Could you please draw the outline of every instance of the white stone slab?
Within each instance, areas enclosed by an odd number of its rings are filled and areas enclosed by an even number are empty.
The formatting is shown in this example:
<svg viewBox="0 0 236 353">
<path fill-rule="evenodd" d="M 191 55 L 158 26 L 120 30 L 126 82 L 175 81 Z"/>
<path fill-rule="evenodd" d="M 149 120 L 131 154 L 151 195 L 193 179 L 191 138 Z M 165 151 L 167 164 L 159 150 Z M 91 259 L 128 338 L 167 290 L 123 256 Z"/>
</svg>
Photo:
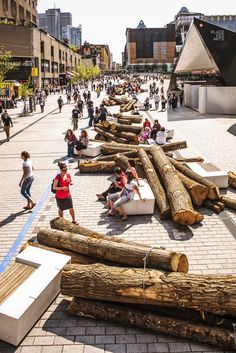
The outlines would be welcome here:
<svg viewBox="0 0 236 353">
<path fill-rule="evenodd" d="M 127 215 L 137 215 L 154 214 L 155 202 L 155 198 L 146 178 L 142 180 L 140 180 L 140 185 L 139 190 L 142 198 L 145 198 L 145 201 L 141 201 L 139 198 L 138 194 L 136 192 L 135 195 L 134 200 L 132 200 L 123 205 L 123 207 Z"/>
<path fill-rule="evenodd" d="M 103 142 L 91 141 L 90 141 L 88 145 L 87 149 L 83 150 L 83 154 L 90 157 L 95 157 L 101 154 L 101 147 L 104 143 Z"/>
<path fill-rule="evenodd" d="M 1 339 L 13 345 L 17 346 L 34 325 L 59 293 L 60 291 L 60 283 L 61 271 L 66 264 L 69 263 L 71 258 L 68 256 L 56 253 L 42 249 L 33 247 L 27 247 L 22 253 L 17 256 L 17 261 L 37 268 L 0 306 L 0 339 Z"/>
<path fill-rule="evenodd" d="M 228 186 L 228 175 L 226 171 L 216 170 L 214 169 L 219 169 L 213 165 L 212 165 L 214 170 L 208 170 L 208 171 L 203 168 L 204 165 L 208 165 L 209 167 L 209 163 L 199 163 L 195 162 L 193 163 L 187 163 L 191 170 L 195 172 L 201 176 L 207 179 L 218 186 L 220 188 L 227 188 Z"/>
</svg>

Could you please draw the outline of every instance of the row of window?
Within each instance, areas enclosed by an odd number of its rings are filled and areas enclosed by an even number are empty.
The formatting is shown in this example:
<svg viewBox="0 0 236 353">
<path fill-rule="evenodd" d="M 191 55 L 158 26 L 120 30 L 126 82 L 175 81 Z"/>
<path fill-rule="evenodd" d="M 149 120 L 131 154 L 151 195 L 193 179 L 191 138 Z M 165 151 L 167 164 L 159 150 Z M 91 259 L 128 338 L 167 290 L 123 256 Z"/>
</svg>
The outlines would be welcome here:
<svg viewBox="0 0 236 353">
<path fill-rule="evenodd" d="M 58 56 L 59 54 L 59 59 L 67 62 L 69 58 L 69 57 L 70 55 L 70 60 L 71 64 L 73 60 L 73 56 L 68 54 L 68 53 L 60 49 L 59 48 Z M 45 45 L 44 41 L 41 41 L 41 54 L 44 54 L 45 52 Z M 51 46 L 51 57 L 54 57 L 55 53 L 54 48 L 54 46 Z M 75 59 L 74 57 L 75 65 L 77 65 L 77 59 L 75 56 Z"/>
<path fill-rule="evenodd" d="M 24 23 L 22 22 L 27 21 L 31 21 L 35 23 L 37 23 L 37 20 L 35 15 L 34 15 L 29 11 L 24 8 L 24 6 L 18 5 L 16 1 L 14 0 L 2 0 L 2 6 L 3 12 L 7 12 L 7 11 L 11 10 L 11 17 L 14 18 L 20 17 L 19 18 L 23 25 Z"/>
<path fill-rule="evenodd" d="M 41 60 L 41 72 L 46 73 L 61 73 L 65 72 L 65 66 L 64 64 L 60 64 L 56 62 L 51 62 L 48 60 Z"/>
</svg>

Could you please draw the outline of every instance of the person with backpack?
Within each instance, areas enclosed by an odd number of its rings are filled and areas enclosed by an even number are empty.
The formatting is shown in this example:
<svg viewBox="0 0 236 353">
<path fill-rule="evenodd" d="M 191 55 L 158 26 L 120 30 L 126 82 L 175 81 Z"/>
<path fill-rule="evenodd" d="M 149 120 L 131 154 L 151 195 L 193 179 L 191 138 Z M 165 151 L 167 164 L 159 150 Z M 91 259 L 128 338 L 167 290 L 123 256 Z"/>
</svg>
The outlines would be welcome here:
<svg viewBox="0 0 236 353">
<path fill-rule="evenodd" d="M 75 219 L 75 213 L 74 211 L 72 197 L 70 191 L 70 185 L 73 185 L 71 177 L 67 170 L 67 166 L 64 162 L 60 162 L 59 161 L 58 166 L 60 168 L 60 172 L 55 178 L 53 182 L 52 189 L 52 190 L 55 194 L 58 210 L 59 217 L 63 218 L 65 210 L 69 210 L 70 214 L 72 218 L 72 223 L 74 224 L 78 224 Z"/>
<path fill-rule="evenodd" d="M 63 104 L 64 104 L 61 96 L 60 96 L 57 101 L 59 109 L 59 113 L 61 113 L 62 108 Z"/>
</svg>

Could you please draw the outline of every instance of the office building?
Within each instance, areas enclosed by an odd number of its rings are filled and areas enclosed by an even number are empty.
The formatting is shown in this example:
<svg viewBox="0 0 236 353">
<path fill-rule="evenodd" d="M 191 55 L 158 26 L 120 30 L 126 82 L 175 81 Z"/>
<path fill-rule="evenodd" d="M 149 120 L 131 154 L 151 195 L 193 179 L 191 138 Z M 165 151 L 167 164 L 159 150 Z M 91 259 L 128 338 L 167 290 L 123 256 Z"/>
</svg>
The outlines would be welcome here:
<svg viewBox="0 0 236 353">
<path fill-rule="evenodd" d="M 128 69 L 138 71 L 149 71 L 170 72 L 172 69 L 174 61 L 175 45 L 175 23 L 169 23 L 163 28 L 147 28 L 143 21 L 140 22 L 137 28 L 127 28 L 126 33 L 126 43 L 125 52 L 123 56 L 123 61 Z"/>
<path fill-rule="evenodd" d="M 31 0 L 26 2 L 25 0 L 1 0 L 0 3 L 0 21 L 2 21 L 6 23 L 14 23 L 12 24 L 27 26 L 32 27 L 36 27 L 37 25 L 38 20 L 37 7 L 37 0 Z"/>
<path fill-rule="evenodd" d="M 42 13 L 38 15 L 39 21 L 39 27 L 47 32 L 54 37 L 60 40 L 62 40 L 62 28 L 66 26 L 72 26 L 72 14 L 70 13 L 65 13 L 61 12 L 61 10 L 57 8 L 52 8 L 54 9 L 49 9 L 44 13 Z"/>
<path fill-rule="evenodd" d="M 68 44 L 71 45 L 75 46 L 79 48 L 81 47 L 82 43 L 82 26 L 80 25 L 77 27 L 75 27 L 67 25 L 62 28 L 62 40 L 65 41 L 65 40 L 68 41 Z"/>
<path fill-rule="evenodd" d="M 37 74 L 34 80 L 35 87 L 40 87 L 48 85 L 54 85 L 65 84 L 64 79 L 65 77 L 70 78 L 74 75 L 75 68 L 80 64 L 81 56 L 76 53 L 66 44 L 53 37 L 40 28 L 32 28 L 21 26 L 13 26 L 2 24 L 0 24 L 0 42 L 4 45 L 5 49 L 11 51 L 13 61 L 20 62 L 20 67 L 13 71 L 8 72 L 6 79 L 8 80 L 13 79 L 22 82 L 27 82 L 32 74 L 32 68 L 36 68 Z M 59 80 L 63 74 L 63 83 Z"/>
<path fill-rule="evenodd" d="M 111 65 L 110 61 L 111 59 L 110 50 L 108 45 L 100 44 L 102 45 L 95 44 L 91 44 L 87 42 L 86 41 L 82 47 L 82 57 L 85 59 L 92 59 L 95 66 L 99 63 L 99 65 L 102 70 L 109 70 Z"/>
<path fill-rule="evenodd" d="M 236 15 L 206 15 L 205 17 L 204 15 L 204 20 L 208 22 L 216 25 L 236 32 Z"/>
</svg>

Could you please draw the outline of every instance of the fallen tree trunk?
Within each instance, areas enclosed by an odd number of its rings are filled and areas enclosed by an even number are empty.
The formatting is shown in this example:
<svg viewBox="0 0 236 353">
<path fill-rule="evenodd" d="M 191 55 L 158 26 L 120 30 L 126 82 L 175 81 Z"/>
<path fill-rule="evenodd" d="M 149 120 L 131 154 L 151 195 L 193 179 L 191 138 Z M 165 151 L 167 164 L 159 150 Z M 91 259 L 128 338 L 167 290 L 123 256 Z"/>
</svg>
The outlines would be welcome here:
<svg viewBox="0 0 236 353">
<path fill-rule="evenodd" d="M 68 310 L 69 315 L 75 315 L 81 317 L 86 317 L 118 323 L 124 325 L 137 327 L 155 332 L 193 340 L 197 342 L 209 344 L 229 349 L 235 349 L 235 343 L 233 330 L 224 329 L 205 325 L 202 323 L 195 323 L 190 321 L 178 319 L 178 318 L 159 315 L 146 310 L 141 310 L 138 308 L 128 307 L 124 305 L 111 303 L 102 301 L 98 301 L 75 298 L 70 303 L 67 310 Z"/>
<path fill-rule="evenodd" d="M 72 223 L 68 221 L 63 218 L 58 217 L 50 221 L 50 225 L 52 229 L 55 229 L 72 233 L 79 234 L 99 240 L 105 240 L 111 242 L 120 243 L 138 247 L 139 245 L 143 249 L 148 253 L 152 248 L 149 246 L 137 243 L 120 238 L 116 236 L 108 236 L 88 229 Z M 187 273 L 189 266 L 187 256 L 181 253 L 177 253 L 179 260 L 178 271 L 180 272 Z M 172 253 L 172 252 L 164 249 L 160 247 L 159 250 L 165 256 L 170 258 Z M 73 236 L 73 234 L 70 235 Z"/>
<path fill-rule="evenodd" d="M 139 142 L 138 136 L 136 134 L 129 132 L 123 132 L 111 131 L 111 134 L 118 138 L 124 139 L 129 142 L 134 142 L 132 143 L 138 144 Z"/>
<path fill-rule="evenodd" d="M 221 196 L 220 199 L 221 203 L 222 201 L 226 207 L 236 210 L 236 200 L 225 196 Z"/>
<path fill-rule="evenodd" d="M 194 172 L 189 168 L 181 163 L 178 162 L 171 158 L 170 159 L 171 163 L 178 171 L 199 183 L 206 186 L 208 189 L 208 198 L 211 200 L 218 200 L 220 197 L 219 189 L 217 186 L 207 179 Z"/>
<path fill-rule="evenodd" d="M 132 125 L 132 121 L 125 119 L 120 119 L 122 118 L 118 119 L 118 123 L 121 124 L 126 125 L 130 125 L 128 126 Z"/>
<path fill-rule="evenodd" d="M 222 211 L 221 207 L 215 203 L 215 202 L 208 199 L 206 201 L 205 199 L 204 206 L 207 208 L 213 211 L 217 214 L 221 213 Z"/>
<path fill-rule="evenodd" d="M 203 275 L 185 274 L 174 272 L 169 273 L 151 269 L 144 271 L 143 269 L 133 268 L 110 267 L 100 264 L 94 264 L 90 265 L 66 265 L 62 271 L 61 286 L 61 291 L 63 295 L 88 299 L 103 300 L 115 302 L 152 305 L 194 309 L 198 311 L 205 312 L 204 311 L 218 315 L 227 315 L 231 317 L 236 317 L 236 276 L 232 275 Z"/>
<path fill-rule="evenodd" d="M 165 219 L 169 218 L 171 214 L 170 207 L 164 188 L 163 188 L 155 170 L 146 152 L 142 149 L 138 149 L 138 155 L 143 166 L 147 178 L 154 195 L 158 207 L 160 211 L 161 219 Z"/>
<path fill-rule="evenodd" d="M 127 146 L 126 144 L 110 143 L 107 143 L 101 146 L 101 152 L 104 154 L 115 154 L 121 152 L 121 153 L 133 150 L 137 151 L 137 147 L 139 146 L 131 145 Z M 177 142 L 168 144 L 161 146 L 161 147 L 165 153 L 166 152 L 173 151 L 179 149 L 186 148 L 187 146 L 185 141 L 179 141 L 181 142 Z M 149 152 L 150 146 L 147 145 L 147 147 L 142 147 L 145 151 Z M 173 161 L 176 163 L 179 163 L 175 161 Z M 181 163 L 178 164 L 182 165 Z"/>
<path fill-rule="evenodd" d="M 178 171 L 178 176 L 179 176 L 184 186 L 190 195 L 192 201 L 194 205 L 199 207 L 200 206 L 203 204 L 206 199 L 208 195 L 208 188 L 205 186 L 189 178 L 183 174 L 179 172 Z"/>
<path fill-rule="evenodd" d="M 117 123 L 112 123 L 111 126 L 111 130 L 113 131 L 130 132 L 137 134 L 141 134 L 140 133 L 142 129 L 142 127 L 130 125 L 131 126 Z"/>
<path fill-rule="evenodd" d="M 114 161 L 114 159 L 117 154 L 112 154 L 114 155 L 108 155 L 102 156 L 104 155 L 97 157 L 96 157 L 92 160 L 103 161 Z M 125 152 L 120 155 L 123 155 L 129 158 L 135 158 L 137 157 L 137 153 L 134 151 L 127 151 L 129 152 Z"/>
<path fill-rule="evenodd" d="M 229 186 L 234 187 L 232 188 L 236 188 L 236 173 L 235 173 L 231 171 L 229 173 L 228 171 L 229 181 Z"/>
<path fill-rule="evenodd" d="M 152 268 L 157 268 L 173 272 L 178 270 L 179 258 L 177 253 L 151 248 L 147 251 L 146 246 L 142 247 L 141 245 L 136 246 L 135 244 L 130 245 L 126 244 L 88 237 L 78 234 L 72 234 L 64 231 L 54 230 L 40 230 L 37 235 L 37 239 L 39 243 L 44 245 L 72 251 L 84 255 L 118 263 L 118 264 L 139 267 L 144 266 L 144 258 L 147 257 L 147 267 Z"/>
<path fill-rule="evenodd" d="M 127 141 L 126 139 L 118 137 L 115 135 L 110 133 L 99 127 L 95 124 L 94 125 L 94 129 L 95 131 L 108 139 L 112 140 L 116 142 L 122 143 L 126 143 Z"/>
<path fill-rule="evenodd" d="M 204 216 L 196 212 L 193 208 L 190 196 L 186 190 L 175 169 L 171 164 L 168 158 L 160 147 L 153 146 L 150 148 L 150 152 L 153 158 L 153 162 L 157 168 L 163 180 L 166 189 L 167 195 L 170 205 L 173 221 L 179 224 L 186 225 L 192 225 L 201 222 Z"/>
<path fill-rule="evenodd" d="M 115 162 L 111 161 L 96 161 L 92 160 L 92 161 L 87 160 L 89 161 L 84 161 L 79 163 L 79 169 L 81 173 L 112 173 L 114 170 L 115 166 Z"/>
<path fill-rule="evenodd" d="M 122 154 L 119 153 L 115 155 L 114 160 L 116 164 L 116 166 L 122 168 L 124 171 L 129 168 L 129 161 L 128 157 Z"/>
<path fill-rule="evenodd" d="M 143 117 L 144 116 L 136 115 L 123 115 L 125 114 L 121 115 L 121 116 L 117 118 L 129 120 L 133 123 L 139 124 L 142 123 Z"/>
<path fill-rule="evenodd" d="M 124 99 L 115 97 L 109 96 L 109 99 L 115 101 L 118 105 L 119 103 L 119 105 L 124 103 L 127 101 L 125 100 Z"/>
<path fill-rule="evenodd" d="M 204 159 L 201 157 L 177 157 L 179 158 L 174 158 L 176 161 L 184 163 L 200 162 L 204 162 Z"/>
</svg>

